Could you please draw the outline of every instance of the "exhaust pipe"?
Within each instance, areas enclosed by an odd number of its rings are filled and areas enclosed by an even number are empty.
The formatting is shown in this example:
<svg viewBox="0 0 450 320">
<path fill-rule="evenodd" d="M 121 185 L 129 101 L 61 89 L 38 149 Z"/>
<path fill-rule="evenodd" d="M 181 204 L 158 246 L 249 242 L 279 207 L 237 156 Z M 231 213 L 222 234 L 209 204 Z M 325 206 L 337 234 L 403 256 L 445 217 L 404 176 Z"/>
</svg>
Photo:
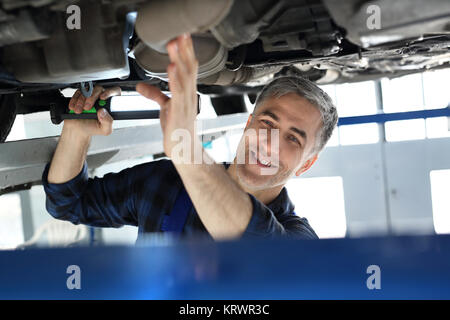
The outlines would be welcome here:
<svg viewBox="0 0 450 320">
<path fill-rule="evenodd" d="M 135 27 L 136 32 L 141 41 L 134 49 L 134 55 L 137 63 L 152 76 L 167 80 L 166 70 L 170 61 L 165 47 L 168 41 L 184 33 L 200 33 L 205 32 L 217 25 L 227 15 L 231 8 L 233 0 L 159 0 L 148 2 L 139 9 Z M 227 57 L 227 50 L 211 35 L 194 35 L 192 37 L 197 60 L 199 61 L 199 69 L 198 78 L 206 77 L 223 70 Z"/>
<path fill-rule="evenodd" d="M 165 0 L 156 0 L 148 3 L 139 9 L 135 26 L 136 32 L 140 39 L 148 46 L 160 52 L 165 52 L 165 43 L 183 33 L 188 33 L 205 32 L 220 23 L 223 18 L 227 15 L 231 8 L 234 0 L 173 0 L 169 1 Z"/>
<path fill-rule="evenodd" d="M 247 83 L 251 81 L 257 81 L 261 79 L 271 75 L 281 70 L 283 66 L 270 66 L 266 67 L 256 68 L 243 67 L 235 71 L 225 69 L 210 76 L 200 79 L 199 83 L 207 85 L 221 85 L 223 86 L 237 84 L 243 84 Z"/>
<path fill-rule="evenodd" d="M 197 77 L 199 79 L 208 77 L 223 70 L 228 56 L 228 52 L 216 39 L 209 35 L 199 35 L 194 37 L 193 38 L 193 44 L 196 57 L 199 62 Z M 134 49 L 134 54 L 137 64 L 150 75 L 164 80 L 168 80 L 167 67 L 170 62 L 170 60 L 167 53 L 156 50 L 147 46 L 141 41 Z"/>
</svg>

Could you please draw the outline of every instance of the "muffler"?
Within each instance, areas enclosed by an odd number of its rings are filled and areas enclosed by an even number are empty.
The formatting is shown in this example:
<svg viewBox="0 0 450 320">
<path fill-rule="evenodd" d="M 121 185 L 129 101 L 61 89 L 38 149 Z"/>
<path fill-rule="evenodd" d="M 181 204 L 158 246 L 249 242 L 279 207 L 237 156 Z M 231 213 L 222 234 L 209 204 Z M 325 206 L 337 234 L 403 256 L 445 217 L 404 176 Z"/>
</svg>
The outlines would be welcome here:
<svg viewBox="0 0 450 320">
<path fill-rule="evenodd" d="M 167 80 L 166 70 L 170 61 L 165 48 L 168 41 L 184 33 L 191 33 L 195 52 L 199 65 L 198 79 L 207 77 L 222 70 L 227 59 L 227 50 L 211 35 L 204 33 L 220 23 L 230 10 L 234 0 L 161 0 L 156 0 L 148 3 L 139 9 L 135 27 L 136 32 L 141 41 L 136 46 L 133 51 L 137 63 L 152 76 Z"/>
</svg>

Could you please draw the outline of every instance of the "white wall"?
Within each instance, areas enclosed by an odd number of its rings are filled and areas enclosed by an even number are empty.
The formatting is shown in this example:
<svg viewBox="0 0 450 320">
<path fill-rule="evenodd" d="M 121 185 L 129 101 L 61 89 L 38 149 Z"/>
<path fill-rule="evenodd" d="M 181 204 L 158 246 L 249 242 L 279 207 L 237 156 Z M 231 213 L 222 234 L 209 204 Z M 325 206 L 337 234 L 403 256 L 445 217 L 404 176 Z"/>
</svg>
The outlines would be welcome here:
<svg viewBox="0 0 450 320">
<path fill-rule="evenodd" d="M 345 203 L 345 211 L 347 226 L 347 232 L 349 236 L 365 236 L 371 234 L 386 234 L 391 230 L 393 234 L 427 234 L 434 233 L 433 220 L 433 209 L 431 197 L 430 170 L 450 169 L 450 138 L 420 140 L 360 145 L 331 147 L 326 148 L 320 156 L 318 161 L 303 177 L 341 176 L 343 180 Z M 383 180 L 383 162 L 384 160 L 387 172 L 387 181 Z"/>
</svg>

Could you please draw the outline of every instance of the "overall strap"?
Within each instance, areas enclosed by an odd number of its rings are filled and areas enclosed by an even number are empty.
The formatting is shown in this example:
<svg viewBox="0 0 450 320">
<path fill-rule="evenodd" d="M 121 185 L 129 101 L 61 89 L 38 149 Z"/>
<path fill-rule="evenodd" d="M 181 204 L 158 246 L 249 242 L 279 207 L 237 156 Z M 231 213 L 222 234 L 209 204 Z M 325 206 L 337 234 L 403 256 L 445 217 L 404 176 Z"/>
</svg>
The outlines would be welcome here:
<svg viewBox="0 0 450 320">
<path fill-rule="evenodd" d="M 181 234 L 187 219 L 187 217 L 193 205 L 187 192 L 185 188 L 182 187 L 177 197 L 174 205 L 169 215 L 165 215 L 161 227 L 161 231 L 170 232 Z"/>
</svg>

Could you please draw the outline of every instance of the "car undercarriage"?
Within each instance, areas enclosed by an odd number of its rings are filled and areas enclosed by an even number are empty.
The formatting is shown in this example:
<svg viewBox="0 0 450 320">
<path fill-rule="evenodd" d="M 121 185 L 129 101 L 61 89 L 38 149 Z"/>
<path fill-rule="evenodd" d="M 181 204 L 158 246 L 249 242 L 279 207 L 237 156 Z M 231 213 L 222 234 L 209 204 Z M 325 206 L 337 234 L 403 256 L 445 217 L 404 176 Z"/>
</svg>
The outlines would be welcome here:
<svg viewBox="0 0 450 320">
<path fill-rule="evenodd" d="M 165 46 L 171 39 L 185 32 L 192 33 L 197 58 L 199 62 L 198 92 L 212 96 L 217 114 L 243 111 L 241 97 L 246 93 L 253 102 L 261 87 L 275 76 L 294 73 L 321 84 L 355 82 L 377 79 L 385 77 L 391 78 L 432 69 L 447 68 L 450 64 L 450 2 L 443 0 L 420 1 L 416 0 L 386 1 L 340 0 L 216 0 L 175 0 L 171 1 L 151 0 L 81 0 L 77 1 L 55 0 L 2 0 L 0 6 L 0 142 L 5 140 L 16 114 L 21 114 L 49 110 L 49 105 L 61 96 L 61 89 L 78 88 L 87 82 L 106 86 L 119 86 L 124 90 L 133 91 L 137 82 L 146 81 L 167 90 L 167 68 L 169 61 Z"/>
</svg>

